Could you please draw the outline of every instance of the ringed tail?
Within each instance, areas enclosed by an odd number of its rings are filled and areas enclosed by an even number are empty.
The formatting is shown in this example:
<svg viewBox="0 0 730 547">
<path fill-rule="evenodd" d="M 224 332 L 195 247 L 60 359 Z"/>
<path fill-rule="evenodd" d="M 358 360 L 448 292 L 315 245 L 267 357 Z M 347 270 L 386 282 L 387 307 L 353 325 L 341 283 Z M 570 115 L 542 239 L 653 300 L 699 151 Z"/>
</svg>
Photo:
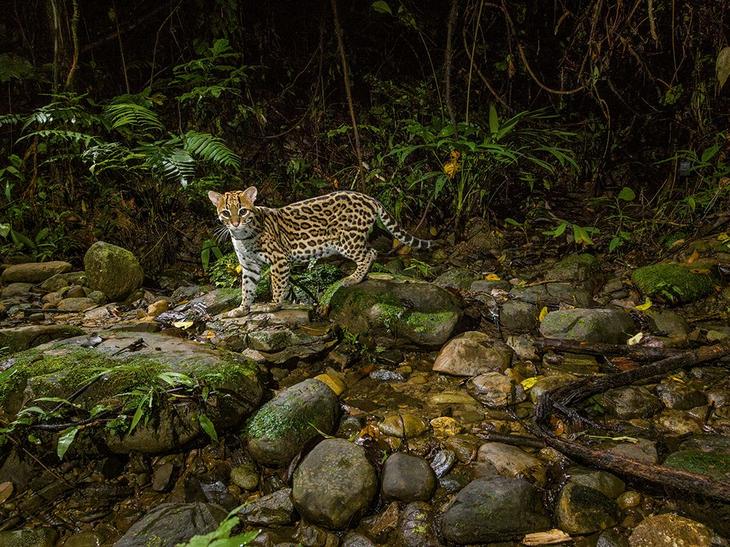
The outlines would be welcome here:
<svg viewBox="0 0 730 547">
<path fill-rule="evenodd" d="M 385 227 L 391 235 L 404 244 L 414 249 L 429 249 L 436 246 L 436 240 L 425 240 L 417 238 L 407 233 L 389 213 L 385 209 L 383 205 L 378 202 L 378 207 L 377 212 L 380 219 Z"/>
</svg>

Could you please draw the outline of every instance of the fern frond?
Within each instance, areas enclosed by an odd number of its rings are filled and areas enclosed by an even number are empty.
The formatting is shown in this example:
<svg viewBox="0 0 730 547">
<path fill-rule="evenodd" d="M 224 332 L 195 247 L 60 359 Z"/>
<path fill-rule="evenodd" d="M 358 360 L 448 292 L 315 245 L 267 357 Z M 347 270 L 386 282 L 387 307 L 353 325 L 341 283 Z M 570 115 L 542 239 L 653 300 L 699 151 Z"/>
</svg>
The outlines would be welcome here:
<svg viewBox="0 0 730 547">
<path fill-rule="evenodd" d="M 0 127 L 11 125 L 15 125 L 23 121 L 24 116 L 19 114 L 8 114 L 0 116 Z"/>
<path fill-rule="evenodd" d="M 223 140 L 210 134 L 193 131 L 190 131 L 185 134 L 184 147 L 191 155 L 210 162 L 226 167 L 237 169 L 240 167 L 240 157 L 236 154 L 225 144 Z"/>
<path fill-rule="evenodd" d="M 85 146 L 90 146 L 91 144 L 96 142 L 97 137 L 89 134 L 76 131 L 57 129 L 41 129 L 29 133 L 18 139 L 18 142 L 34 137 L 38 137 L 44 140 L 57 140 L 69 143 L 82 144 Z"/>
<path fill-rule="evenodd" d="M 143 131 L 161 131 L 164 127 L 157 114 L 147 107 L 138 104 L 130 103 L 119 103 L 117 104 L 111 104 L 106 107 L 104 113 L 111 123 L 111 128 L 116 129 L 124 127 L 129 127 L 136 128 Z"/>
</svg>

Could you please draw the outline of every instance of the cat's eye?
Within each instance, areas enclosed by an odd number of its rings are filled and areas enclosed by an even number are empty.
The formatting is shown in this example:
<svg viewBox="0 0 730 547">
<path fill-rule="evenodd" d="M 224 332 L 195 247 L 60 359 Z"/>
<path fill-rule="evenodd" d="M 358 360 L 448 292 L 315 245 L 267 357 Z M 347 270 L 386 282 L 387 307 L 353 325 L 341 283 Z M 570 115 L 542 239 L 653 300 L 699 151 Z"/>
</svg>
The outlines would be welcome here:
<svg viewBox="0 0 730 547">
<path fill-rule="evenodd" d="M 247 210 L 243 208 L 240 208 L 238 212 L 239 216 L 245 216 L 247 214 Z"/>
<path fill-rule="evenodd" d="M 230 217 L 230 211 L 227 210 L 223 210 L 221 213 L 222 216 L 226 217 Z"/>
</svg>

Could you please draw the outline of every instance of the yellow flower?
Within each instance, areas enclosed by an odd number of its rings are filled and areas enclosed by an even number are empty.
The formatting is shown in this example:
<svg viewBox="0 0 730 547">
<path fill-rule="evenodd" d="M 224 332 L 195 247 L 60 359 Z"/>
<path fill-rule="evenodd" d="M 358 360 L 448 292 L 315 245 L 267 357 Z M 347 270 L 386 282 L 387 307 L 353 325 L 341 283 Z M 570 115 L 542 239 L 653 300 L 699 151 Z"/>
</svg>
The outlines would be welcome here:
<svg viewBox="0 0 730 547">
<path fill-rule="evenodd" d="M 443 170 L 446 175 L 449 179 L 453 179 L 456 174 L 457 174 L 461 167 L 459 163 L 460 156 L 461 156 L 460 152 L 453 150 L 450 154 L 450 158 L 443 166 Z"/>
</svg>

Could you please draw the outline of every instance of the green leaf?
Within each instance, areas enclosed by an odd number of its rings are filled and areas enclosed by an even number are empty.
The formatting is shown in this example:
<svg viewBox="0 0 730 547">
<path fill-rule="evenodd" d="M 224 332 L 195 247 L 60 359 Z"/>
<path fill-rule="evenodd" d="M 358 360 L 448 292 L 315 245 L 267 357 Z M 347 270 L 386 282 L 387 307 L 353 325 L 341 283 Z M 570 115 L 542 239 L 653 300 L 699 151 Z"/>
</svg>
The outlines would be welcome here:
<svg viewBox="0 0 730 547">
<path fill-rule="evenodd" d="M 181 385 L 189 387 L 193 387 L 198 383 L 193 379 L 187 375 L 180 373 L 170 371 L 168 372 L 159 373 L 158 378 L 163 381 L 174 387 Z"/>
<path fill-rule="evenodd" d="M 593 245 L 593 242 L 585 228 L 582 227 L 575 224 L 573 224 L 573 233 L 574 239 L 577 244 L 588 245 Z"/>
<path fill-rule="evenodd" d="M 522 227 L 524 225 L 512 218 L 508 217 L 506 218 L 505 219 L 505 223 L 518 227 Z"/>
<path fill-rule="evenodd" d="M 60 435 L 58 440 L 57 449 L 57 454 L 59 459 L 62 460 L 65 454 L 73 442 L 79 430 L 79 426 L 74 426 L 63 431 Z"/>
<path fill-rule="evenodd" d="M 696 208 L 697 202 L 696 204 L 696 200 L 693 196 L 689 196 L 685 199 L 688 204 L 692 212 L 694 212 Z"/>
<path fill-rule="evenodd" d="M 636 196 L 634 191 L 630 187 L 624 186 L 618 195 L 618 199 L 623 201 L 630 202 L 634 200 Z"/>
<path fill-rule="evenodd" d="M 721 90 L 730 75 L 730 46 L 725 46 L 718 54 L 716 61 L 716 76 L 719 90 Z"/>
<path fill-rule="evenodd" d="M 218 436 L 214 426 L 210 419 L 204 414 L 200 414 L 198 418 L 200 425 L 203 430 L 214 442 L 218 442 Z"/>
<path fill-rule="evenodd" d="M 545 235 L 549 235 L 555 238 L 560 237 L 565 231 L 568 225 L 568 223 L 566 222 L 562 222 L 552 230 L 543 232 Z"/>
<path fill-rule="evenodd" d="M 127 434 L 131 434 L 138 424 L 144 414 L 144 409 L 143 411 L 144 403 L 143 399 L 138 406 L 133 417 Z"/>
<path fill-rule="evenodd" d="M 619 237 L 613 237 L 610 242 L 609 245 L 609 252 L 612 252 L 622 245 L 625 242 Z"/>
<path fill-rule="evenodd" d="M 11 228 L 9 224 L 4 223 L 0 223 L 0 237 L 7 238 L 11 230 Z"/>
<path fill-rule="evenodd" d="M 701 162 L 706 163 L 710 161 L 719 151 L 719 146 L 716 144 L 704 150 L 704 151 L 701 157 Z"/>
<path fill-rule="evenodd" d="M 379 13 L 386 13 L 392 16 L 392 11 L 388 3 L 383 0 L 378 0 L 372 3 L 371 8 L 375 11 Z"/>
<path fill-rule="evenodd" d="M 492 103 L 489 110 L 489 125 L 490 131 L 492 135 L 496 135 L 499 130 L 499 121 L 497 111 L 495 105 Z"/>
</svg>

